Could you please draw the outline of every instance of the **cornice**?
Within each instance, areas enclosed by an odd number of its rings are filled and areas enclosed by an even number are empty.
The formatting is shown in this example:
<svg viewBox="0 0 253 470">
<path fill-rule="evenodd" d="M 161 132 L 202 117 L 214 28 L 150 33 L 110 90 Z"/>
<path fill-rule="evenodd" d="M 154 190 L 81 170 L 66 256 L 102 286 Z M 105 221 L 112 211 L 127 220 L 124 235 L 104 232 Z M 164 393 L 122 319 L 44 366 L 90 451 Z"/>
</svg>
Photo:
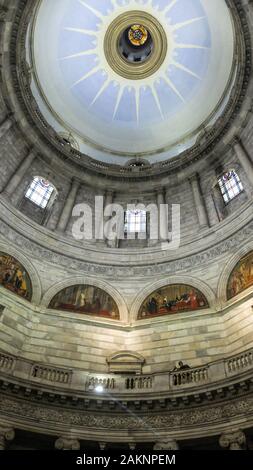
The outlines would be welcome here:
<svg viewBox="0 0 253 470">
<path fill-rule="evenodd" d="M 210 398 L 211 394 L 208 395 L 208 400 L 203 404 L 201 394 L 195 395 L 200 402 L 196 401 L 189 406 L 189 402 L 186 396 L 180 401 L 175 400 L 173 405 L 164 399 L 159 400 L 155 403 L 151 400 L 124 400 L 112 399 L 106 403 L 99 399 L 92 403 L 87 399 L 82 400 L 74 396 L 66 405 L 64 394 L 58 395 L 54 392 L 45 392 L 38 387 L 36 391 L 31 389 L 30 384 L 25 387 L 6 381 L 0 395 L 0 402 L 1 420 L 7 421 L 16 427 L 26 428 L 38 432 L 44 429 L 49 434 L 54 434 L 59 428 L 63 431 L 71 428 L 76 435 L 89 440 L 106 432 L 106 441 L 129 439 L 129 431 L 133 439 L 152 440 L 157 433 L 172 433 L 180 438 L 200 437 L 215 434 L 238 425 L 245 429 L 253 426 L 253 401 L 252 388 L 242 381 L 240 390 L 232 388 L 227 391 L 223 388 L 218 390 L 221 397 L 219 400 Z"/>
<path fill-rule="evenodd" d="M 252 235 L 253 231 L 252 210 L 251 200 L 244 211 L 239 210 L 237 216 L 233 215 L 230 221 L 225 221 L 217 227 L 217 231 L 211 230 L 206 238 L 201 234 L 202 239 L 197 238 L 192 244 L 182 245 L 179 249 L 174 251 L 155 249 L 148 249 L 137 251 L 101 249 L 87 244 L 81 244 L 66 237 L 62 237 L 39 226 L 14 209 L 2 199 L 0 203 L 0 234 L 3 243 L 8 241 L 24 253 L 63 267 L 91 275 L 104 275 L 117 278 L 122 277 L 126 278 L 134 276 L 136 278 L 143 277 L 147 278 L 156 275 L 172 275 L 208 263 L 220 256 L 234 254 L 235 250 L 240 250 L 242 244 L 252 250 Z"/>
</svg>

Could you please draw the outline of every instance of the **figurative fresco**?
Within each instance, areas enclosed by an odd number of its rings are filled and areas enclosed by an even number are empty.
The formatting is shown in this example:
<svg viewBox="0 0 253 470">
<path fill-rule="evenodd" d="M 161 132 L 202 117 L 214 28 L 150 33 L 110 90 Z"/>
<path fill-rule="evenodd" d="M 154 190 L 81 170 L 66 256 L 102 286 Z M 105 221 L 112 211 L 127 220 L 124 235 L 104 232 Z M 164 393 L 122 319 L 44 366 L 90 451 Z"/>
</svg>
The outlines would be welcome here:
<svg viewBox="0 0 253 470">
<path fill-rule="evenodd" d="M 176 284 L 158 289 L 147 298 L 142 305 L 138 315 L 138 319 L 148 318 L 165 315 L 178 313 L 186 311 L 192 311 L 210 307 L 204 295 L 198 290 L 188 285 Z"/>
<path fill-rule="evenodd" d="M 253 285 L 253 251 L 252 251 L 240 260 L 232 272 L 229 278 L 227 289 L 227 296 L 228 300 L 234 297 L 246 289 Z"/>
<path fill-rule="evenodd" d="M 23 266 L 16 259 L 9 255 L 4 253 L 0 253 L 0 285 L 4 286 L 5 288 L 22 297 L 30 301 L 32 297 L 32 287 L 30 278 L 27 272 Z"/>
<path fill-rule="evenodd" d="M 109 318 L 114 319 L 119 319 L 120 317 L 118 308 L 115 302 L 109 294 L 97 287 L 85 285 L 76 285 L 64 289 L 55 296 L 50 303 L 49 308 L 79 313 L 83 314 Z"/>
</svg>

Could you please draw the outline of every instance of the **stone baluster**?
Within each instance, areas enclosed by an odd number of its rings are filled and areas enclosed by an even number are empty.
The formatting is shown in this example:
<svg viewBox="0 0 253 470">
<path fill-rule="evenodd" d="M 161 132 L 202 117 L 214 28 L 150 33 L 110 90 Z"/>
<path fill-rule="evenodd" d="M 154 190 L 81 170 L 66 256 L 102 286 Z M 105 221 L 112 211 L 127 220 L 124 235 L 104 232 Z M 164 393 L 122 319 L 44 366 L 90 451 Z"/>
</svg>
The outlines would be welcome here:
<svg viewBox="0 0 253 470">
<path fill-rule="evenodd" d="M 76 451 L 80 450 L 80 442 L 76 439 L 69 437 L 61 437 L 57 439 L 55 443 L 55 448 L 58 450 L 69 450 Z"/>
<path fill-rule="evenodd" d="M 219 443 L 222 448 L 232 450 L 243 450 L 243 448 L 246 442 L 246 438 L 244 432 L 243 432 L 239 430 L 239 431 L 226 432 L 222 434 L 219 440 Z"/>
<path fill-rule="evenodd" d="M 168 239 L 168 212 L 166 204 L 165 192 L 163 188 L 157 192 L 157 202 L 159 214 L 159 232 L 158 236 L 160 240 L 167 241 Z"/>
<path fill-rule="evenodd" d="M 80 186 L 80 182 L 74 179 L 72 182 L 71 187 L 64 206 L 60 217 L 57 226 L 57 230 L 60 232 L 64 232 L 66 229 L 70 219 L 75 203 L 77 194 Z"/>
<path fill-rule="evenodd" d="M 208 220 L 206 208 L 204 200 L 202 194 L 198 175 L 194 174 L 190 179 L 194 200 L 200 228 L 207 228 L 208 226 Z"/>
<path fill-rule="evenodd" d="M 8 441 L 12 441 L 13 440 L 15 436 L 15 432 L 13 428 L 11 428 L 3 426 L 0 425 L 0 450 L 4 450 L 6 449 L 6 445 Z"/>
<path fill-rule="evenodd" d="M 11 197 L 15 192 L 15 191 L 18 187 L 25 176 L 27 172 L 34 160 L 37 154 L 33 151 L 35 150 L 30 150 L 28 154 L 17 169 L 8 182 L 3 191 L 3 194 L 8 197 Z"/>
<path fill-rule="evenodd" d="M 253 163 L 249 156 L 248 152 L 245 149 L 241 141 L 237 139 L 234 146 L 234 150 L 239 161 L 246 174 L 249 181 L 253 188 Z"/>
<path fill-rule="evenodd" d="M 6 117 L 2 122 L 0 125 L 0 139 L 4 136 L 7 131 L 12 127 L 13 123 L 12 119 L 10 117 Z"/>
<path fill-rule="evenodd" d="M 155 443 L 153 450 L 156 451 L 161 451 L 165 450 L 174 451 L 179 450 L 179 446 L 176 440 L 172 439 L 167 439 L 169 440 L 162 440 Z"/>
</svg>

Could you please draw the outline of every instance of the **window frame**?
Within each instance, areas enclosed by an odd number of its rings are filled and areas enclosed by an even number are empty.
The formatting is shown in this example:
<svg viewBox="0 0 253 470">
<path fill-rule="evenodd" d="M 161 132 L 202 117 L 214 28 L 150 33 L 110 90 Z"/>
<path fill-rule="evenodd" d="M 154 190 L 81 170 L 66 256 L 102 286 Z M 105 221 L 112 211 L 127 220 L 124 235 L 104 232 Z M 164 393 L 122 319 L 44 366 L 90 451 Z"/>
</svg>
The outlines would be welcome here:
<svg viewBox="0 0 253 470">
<path fill-rule="evenodd" d="M 130 236 L 134 234 L 143 235 L 143 234 L 147 235 L 147 221 L 148 223 L 147 215 L 147 211 L 138 209 L 132 210 L 127 209 L 124 213 L 124 231 L 125 235 Z M 132 220 L 128 220 L 128 216 L 132 213 L 134 213 L 135 211 L 135 216 L 133 222 Z M 138 214 L 140 214 L 140 220 L 136 219 Z M 144 228 L 145 225 L 145 230 Z"/>
<path fill-rule="evenodd" d="M 57 193 L 55 186 L 51 182 L 44 178 L 40 176 L 34 176 L 26 190 L 24 195 L 25 199 L 29 201 L 37 207 L 44 211 L 48 208 L 50 203 L 54 200 Z M 43 182 L 47 183 L 43 188 Z"/>
<path fill-rule="evenodd" d="M 218 179 L 218 185 L 224 204 L 227 205 L 240 195 L 240 194 L 244 192 L 244 187 L 240 178 L 236 170 L 235 169 L 231 169 L 226 172 L 223 173 Z M 228 177 L 227 181 L 223 180 L 226 176 Z M 234 175 L 229 177 L 229 174 L 233 174 Z"/>
</svg>

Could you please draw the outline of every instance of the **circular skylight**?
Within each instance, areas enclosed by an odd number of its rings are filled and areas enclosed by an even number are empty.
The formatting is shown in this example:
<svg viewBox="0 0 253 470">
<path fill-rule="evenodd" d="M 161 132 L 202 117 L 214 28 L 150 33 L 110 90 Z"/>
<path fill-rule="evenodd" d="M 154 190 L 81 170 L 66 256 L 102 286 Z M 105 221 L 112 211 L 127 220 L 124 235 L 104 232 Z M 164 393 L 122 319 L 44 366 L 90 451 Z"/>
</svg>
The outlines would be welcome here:
<svg viewBox="0 0 253 470">
<path fill-rule="evenodd" d="M 95 158 L 107 155 L 125 156 L 152 155 L 158 160 L 160 154 L 165 154 L 174 145 L 191 140 L 208 124 L 227 92 L 231 79 L 234 54 L 234 31 L 230 12 L 224 0 L 41 0 L 37 12 L 32 33 L 32 55 L 34 75 L 33 90 L 42 112 L 57 131 L 70 133 L 78 140 L 81 150 Z"/>
</svg>

